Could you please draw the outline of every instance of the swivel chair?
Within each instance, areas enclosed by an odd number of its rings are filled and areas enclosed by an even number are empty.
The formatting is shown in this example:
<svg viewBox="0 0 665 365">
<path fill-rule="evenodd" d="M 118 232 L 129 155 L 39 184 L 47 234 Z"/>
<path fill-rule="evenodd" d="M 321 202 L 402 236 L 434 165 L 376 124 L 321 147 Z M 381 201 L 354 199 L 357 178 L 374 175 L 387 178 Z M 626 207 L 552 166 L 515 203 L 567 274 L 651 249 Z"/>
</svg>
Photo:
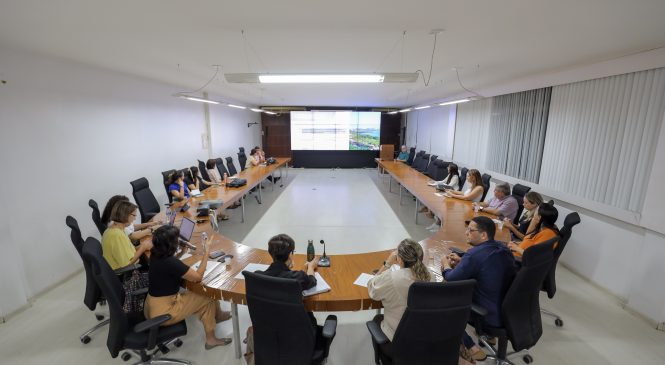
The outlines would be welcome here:
<svg viewBox="0 0 665 365">
<path fill-rule="evenodd" d="M 231 156 L 227 157 L 226 158 L 227 166 L 230 176 L 233 176 L 237 174 L 238 172 L 236 168 L 233 163 L 233 160 Z"/>
<path fill-rule="evenodd" d="M 102 236 L 107 227 L 102 221 L 100 211 L 98 205 L 96 201 L 92 199 L 90 199 L 88 203 L 88 204 L 92 210 L 92 219 L 95 225 L 100 233 Z"/>
<path fill-rule="evenodd" d="M 141 215 L 141 222 L 146 223 L 152 218 L 160 212 L 160 206 L 151 190 L 150 191 L 148 180 L 144 177 L 130 182 L 133 192 L 133 196 Z"/>
</svg>

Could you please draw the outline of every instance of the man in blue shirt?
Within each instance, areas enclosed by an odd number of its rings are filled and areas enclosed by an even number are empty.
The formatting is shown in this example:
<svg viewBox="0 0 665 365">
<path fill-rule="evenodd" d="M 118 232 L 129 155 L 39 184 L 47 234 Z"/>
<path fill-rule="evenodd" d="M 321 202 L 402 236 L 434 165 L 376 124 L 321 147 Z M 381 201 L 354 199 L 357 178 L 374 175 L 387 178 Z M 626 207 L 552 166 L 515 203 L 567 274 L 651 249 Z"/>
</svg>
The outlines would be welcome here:
<svg viewBox="0 0 665 365">
<path fill-rule="evenodd" d="M 471 220 L 466 230 L 467 242 L 475 247 L 468 250 L 461 258 L 453 253 L 442 258 L 442 273 L 445 280 L 450 281 L 473 279 L 477 281 L 473 295 L 473 302 L 487 310 L 487 314 L 484 319 L 488 325 L 497 327 L 502 325 L 501 316 L 501 304 L 516 272 L 514 257 L 505 244 L 494 240 L 496 228 L 494 223 L 489 217 L 479 216 Z M 475 360 L 483 360 L 486 356 L 482 351 L 466 333 L 464 339 L 464 344 L 472 353 Z"/>
<path fill-rule="evenodd" d="M 401 148 L 401 150 L 397 158 L 397 162 L 398 161 L 406 162 L 408 160 L 409 154 L 407 151 L 407 147 L 406 145 L 402 145 Z"/>
</svg>

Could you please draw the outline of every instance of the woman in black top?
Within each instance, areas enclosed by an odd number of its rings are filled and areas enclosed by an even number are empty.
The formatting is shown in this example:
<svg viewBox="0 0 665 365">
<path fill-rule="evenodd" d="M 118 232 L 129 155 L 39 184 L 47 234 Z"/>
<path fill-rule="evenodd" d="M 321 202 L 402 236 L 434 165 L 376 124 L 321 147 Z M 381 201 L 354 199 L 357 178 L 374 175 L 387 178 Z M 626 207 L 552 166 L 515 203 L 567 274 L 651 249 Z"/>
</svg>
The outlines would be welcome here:
<svg viewBox="0 0 665 365">
<path fill-rule="evenodd" d="M 197 314 L 203 324 L 206 335 L 205 349 L 210 349 L 216 346 L 225 345 L 231 342 L 231 338 L 216 338 L 215 333 L 216 324 L 230 318 L 230 314 L 221 310 L 216 300 L 188 291 L 179 294 L 182 279 L 193 282 L 200 282 L 206 270 L 210 239 L 203 243 L 203 258 L 197 271 L 182 262 L 175 256 L 178 246 L 179 229 L 173 226 L 164 226 L 157 229 L 153 235 L 153 247 L 151 251 L 151 261 L 149 273 L 149 289 L 145 304 L 145 316 L 149 319 L 165 314 L 169 314 L 173 317 L 162 325 L 171 325 L 181 321 L 190 315 Z M 182 255 L 183 251 L 178 255 Z"/>
<path fill-rule="evenodd" d="M 533 217 L 538 208 L 543 202 L 542 196 L 538 193 L 530 190 L 523 199 L 524 212 L 520 218 L 517 225 L 513 224 L 512 220 L 505 218 L 504 220 L 504 224 L 511 232 L 512 240 L 522 240 L 528 231 L 532 231 L 529 229 Z"/>
</svg>

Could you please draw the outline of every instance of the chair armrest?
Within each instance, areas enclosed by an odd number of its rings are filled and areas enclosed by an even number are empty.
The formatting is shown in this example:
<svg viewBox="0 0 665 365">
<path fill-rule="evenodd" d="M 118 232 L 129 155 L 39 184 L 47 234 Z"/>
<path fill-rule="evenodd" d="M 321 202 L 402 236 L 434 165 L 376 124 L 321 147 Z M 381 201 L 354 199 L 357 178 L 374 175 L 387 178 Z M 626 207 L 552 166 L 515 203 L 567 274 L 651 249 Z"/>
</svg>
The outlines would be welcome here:
<svg viewBox="0 0 665 365">
<path fill-rule="evenodd" d="M 134 332 L 138 333 L 153 329 L 158 327 L 162 324 L 168 321 L 172 318 L 170 314 L 164 314 L 148 320 L 143 321 L 134 326 Z"/>
<path fill-rule="evenodd" d="M 135 270 L 140 268 L 142 266 L 139 264 L 133 264 L 135 265 L 130 265 L 114 270 L 114 273 L 118 276 L 122 276 L 125 274 L 133 272 Z"/>
<path fill-rule="evenodd" d="M 322 335 L 324 338 L 331 339 L 335 337 L 336 333 L 337 321 L 337 317 L 334 315 L 330 315 L 326 318 L 322 331 Z"/>
<path fill-rule="evenodd" d="M 486 309 L 478 305 L 474 304 L 471 305 L 471 310 L 473 314 L 484 317 L 488 313 Z"/>
<path fill-rule="evenodd" d="M 131 293 L 128 294 L 131 296 L 139 296 L 147 294 L 149 289 L 150 288 L 146 287 L 131 292 Z"/>
<path fill-rule="evenodd" d="M 366 325 L 372 337 L 374 342 L 380 345 L 390 342 L 386 335 L 383 332 L 380 327 L 380 325 L 373 321 L 367 321 Z"/>
</svg>

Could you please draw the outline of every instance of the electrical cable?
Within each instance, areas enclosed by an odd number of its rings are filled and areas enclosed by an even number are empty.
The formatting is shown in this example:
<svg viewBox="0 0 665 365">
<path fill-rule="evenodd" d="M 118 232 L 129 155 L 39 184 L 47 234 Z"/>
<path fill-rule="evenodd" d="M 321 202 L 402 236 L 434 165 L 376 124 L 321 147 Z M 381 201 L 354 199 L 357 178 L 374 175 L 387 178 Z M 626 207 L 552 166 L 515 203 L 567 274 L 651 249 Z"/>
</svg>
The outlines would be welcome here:
<svg viewBox="0 0 665 365">
<path fill-rule="evenodd" d="M 458 70 L 456 67 L 455 70 L 458 82 L 461 87 L 465 90 L 479 97 L 483 97 L 483 96 L 474 91 L 471 90 L 465 87 L 462 83 L 460 79 Z"/>
<path fill-rule="evenodd" d="M 436 31 L 434 34 L 434 41 L 432 53 L 431 57 L 429 74 L 427 78 L 427 81 L 425 81 L 425 77 L 424 72 L 420 69 L 416 71 L 416 73 L 420 73 L 422 75 L 424 84 L 426 87 L 428 86 L 430 81 L 433 67 L 433 61 L 435 53 L 437 41 L 437 37 L 438 33 Z"/>
<path fill-rule="evenodd" d="M 213 76 L 201 87 L 195 90 L 191 91 L 183 91 L 176 93 L 179 94 L 191 94 L 196 93 L 202 90 L 210 84 L 216 77 L 219 71 L 220 67 L 219 65 L 213 65 L 216 69 L 216 70 Z"/>
</svg>

